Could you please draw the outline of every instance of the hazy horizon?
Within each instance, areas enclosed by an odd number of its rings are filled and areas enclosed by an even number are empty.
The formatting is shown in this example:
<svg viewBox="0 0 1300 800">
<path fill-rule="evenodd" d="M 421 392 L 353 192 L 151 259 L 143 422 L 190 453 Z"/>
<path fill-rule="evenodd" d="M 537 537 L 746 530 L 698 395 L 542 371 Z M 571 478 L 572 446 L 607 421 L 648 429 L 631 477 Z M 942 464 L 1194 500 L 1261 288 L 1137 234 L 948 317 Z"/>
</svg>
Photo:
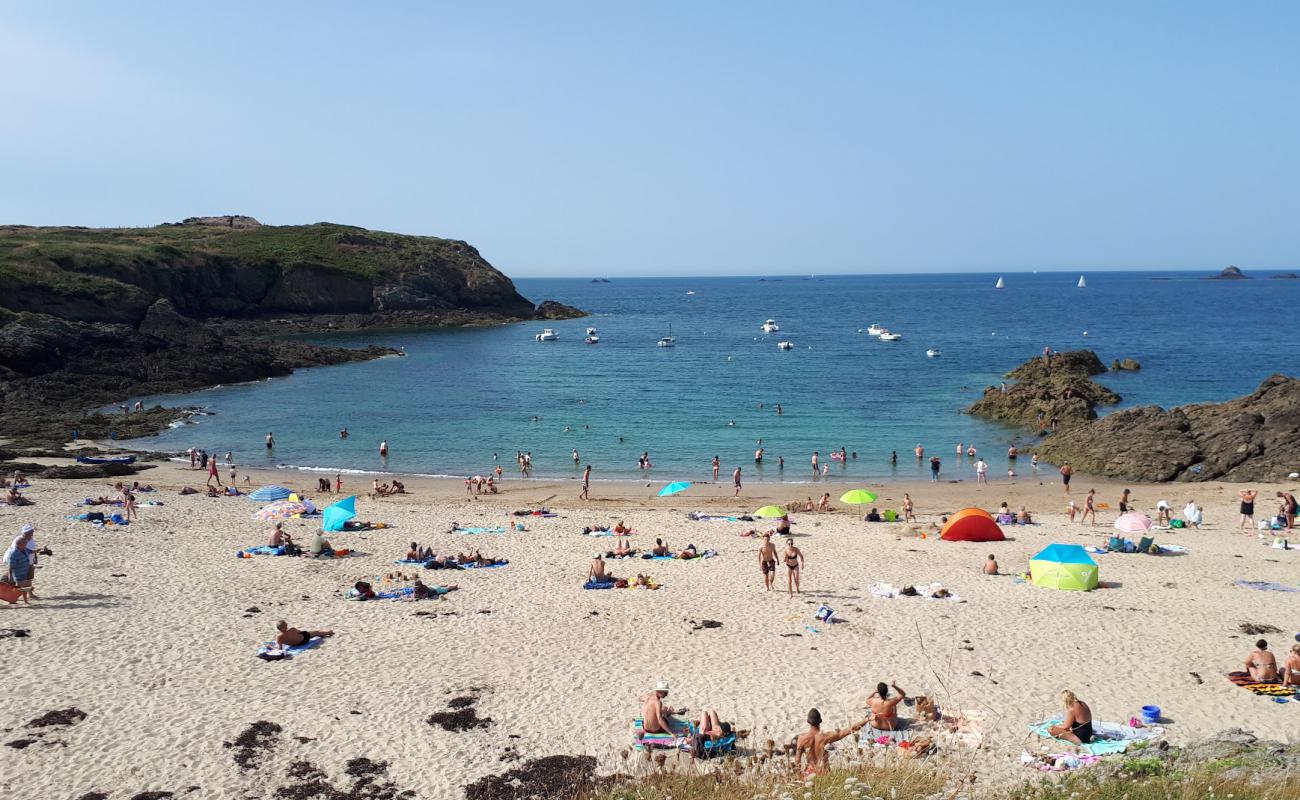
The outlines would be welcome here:
<svg viewBox="0 0 1300 800">
<path fill-rule="evenodd" d="M 834 2 L 801 7 L 757 3 L 553 4 L 490 2 L 468 6 L 400 2 L 362 9 L 342 2 L 227 5 L 213 9 L 143 1 L 123 8 L 84 1 L 0 8 L 0 95 L 9 123 L 0 134 L 0 220 L 37 225 L 145 226 L 197 215 L 240 213 L 269 224 L 336 223 L 467 240 L 511 277 L 830 274 L 1218 269 L 1234 263 L 1250 274 L 1293 269 L 1300 252 L 1300 157 L 1294 144 L 1300 118 L 1292 77 L 1300 73 L 1300 6 L 1225 7 L 1210 3 L 1100 3 L 1074 7 L 1017 2 L 911 5 Z"/>
</svg>

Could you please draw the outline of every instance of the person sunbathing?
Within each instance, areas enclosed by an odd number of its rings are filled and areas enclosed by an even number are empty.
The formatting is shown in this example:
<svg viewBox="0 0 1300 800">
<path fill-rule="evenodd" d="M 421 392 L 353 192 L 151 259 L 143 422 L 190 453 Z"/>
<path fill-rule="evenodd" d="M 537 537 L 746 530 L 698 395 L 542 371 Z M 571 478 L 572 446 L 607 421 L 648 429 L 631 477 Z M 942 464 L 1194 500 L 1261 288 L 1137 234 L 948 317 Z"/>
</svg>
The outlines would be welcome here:
<svg viewBox="0 0 1300 800">
<path fill-rule="evenodd" d="M 1245 669 L 1253 680 L 1263 683 L 1274 683 L 1278 681 L 1279 675 L 1277 663 L 1275 655 L 1268 650 L 1267 640 L 1261 639 L 1255 643 L 1255 649 L 1248 656 L 1245 662 Z"/>
<path fill-rule="evenodd" d="M 146 492 L 150 492 L 154 491 L 154 487 L 151 485 L 147 485 L 141 486 L 139 482 L 137 481 L 132 484 L 131 490 L 133 493 Z"/>
<path fill-rule="evenodd" d="M 334 550 L 329 541 L 325 539 L 319 530 L 314 535 L 309 549 L 310 553 L 313 557 L 326 556 L 334 556 Z"/>
<path fill-rule="evenodd" d="M 290 626 L 283 619 L 276 623 L 276 628 L 278 632 L 275 640 L 277 644 L 286 647 L 301 646 L 307 644 L 312 638 L 326 638 L 334 636 L 334 632 L 330 630 L 314 631 L 303 631 Z"/>
<path fill-rule="evenodd" d="M 225 492 L 218 489 L 217 487 L 210 485 L 206 487 L 207 495 L 209 498 L 221 497 L 225 495 Z"/>
<path fill-rule="evenodd" d="M 423 551 L 419 546 L 417 542 L 411 542 L 404 558 L 407 561 L 421 561 L 426 560 L 423 556 Z"/>
<path fill-rule="evenodd" d="M 782 516 L 777 522 L 775 528 L 776 534 L 782 536 L 788 536 L 791 531 L 791 523 L 787 514 Z"/>
<path fill-rule="evenodd" d="M 882 518 L 877 508 L 873 507 L 866 517 L 864 521 L 873 522 L 881 522 Z"/>
<path fill-rule="evenodd" d="M 1030 514 L 1022 504 L 1016 514 L 1016 523 L 1024 525 L 1032 524 L 1032 519 Z"/>
<path fill-rule="evenodd" d="M 1092 714 L 1089 706 L 1077 698 L 1073 692 L 1067 689 L 1062 691 L 1061 699 L 1066 711 L 1066 715 L 1061 725 L 1053 725 L 1048 727 L 1048 733 L 1056 738 L 1082 745 L 1090 743 L 1093 738 Z"/>
<path fill-rule="evenodd" d="M 626 526 L 621 519 L 613 528 L 613 532 L 617 535 L 623 535 L 630 534 L 633 530 Z"/>
<path fill-rule="evenodd" d="M 460 565 L 464 565 L 473 564 L 480 567 L 494 566 L 500 563 L 505 563 L 506 560 L 483 556 L 480 551 L 476 550 L 472 553 L 466 554 L 458 554 L 457 560 Z"/>
<path fill-rule="evenodd" d="M 676 558 L 686 560 L 693 559 L 699 557 L 697 549 L 694 544 L 688 544 L 687 548 L 677 554 Z"/>
<path fill-rule="evenodd" d="M 815 507 L 812 499 L 809 495 L 803 505 L 802 510 L 807 513 L 813 512 Z"/>
<path fill-rule="evenodd" d="M 825 732 L 821 730 L 822 719 L 819 711 L 815 708 L 810 710 L 807 716 L 809 730 L 798 736 L 795 742 L 795 768 L 807 777 L 829 771 L 829 759 L 827 745 L 841 740 L 859 731 L 868 724 L 866 719 L 846 728 Z"/>
<path fill-rule="evenodd" d="M 638 574 L 633 582 L 632 586 L 637 587 L 646 587 L 648 588 L 653 586 L 650 576 L 642 574 Z"/>
<path fill-rule="evenodd" d="M 285 536 L 283 529 L 283 522 L 276 521 L 268 541 L 268 546 L 273 547 L 279 547 L 283 545 Z"/>
<path fill-rule="evenodd" d="M 630 547 L 626 539 L 619 539 L 613 552 L 613 557 L 620 558 L 631 556 L 634 552 Z"/>
<path fill-rule="evenodd" d="M 1283 670 L 1282 686 L 1300 686 L 1300 642 L 1292 646 Z"/>
<path fill-rule="evenodd" d="M 669 547 L 660 539 L 656 539 L 655 547 L 652 550 L 652 555 L 657 556 L 667 556 L 671 554 Z"/>
<path fill-rule="evenodd" d="M 607 526 L 601 526 L 597 525 L 595 526 L 587 526 L 583 528 L 584 535 L 590 535 L 600 533 L 606 533 L 610 532 L 610 528 Z"/>
<path fill-rule="evenodd" d="M 595 553 L 586 578 L 588 582 L 597 583 L 606 583 L 613 582 L 617 579 L 607 572 L 602 553 Z"/>
<path fill-rule="evenodd" d="M 674 712 L 672 707 L 663 702 L 669 694 L 669 685 L 663 681 L 659 681 L 656 685 L 654 691 L 642 697 L 642 725 L 645 733 L 673 734 L 671 718 Z"/>
<path fill-rule="evenodd" d="M 354 585 L 353 589 L 350 593 L 351 598 L 360 601 L 372 599 L 376 596 L 371 584 L 365 581 L 357 581 Z"/>
<path fill-rule="evenodd" d="M 989 554 L 989 555 L 983 567 L 983 573 L 987 575 L 999 575 L 999 567 L 994 554 Z"/>
<path fill-rule="evenodd" d="M 696 729 L 699 735 L 707 738 L 712 742 L 716 742 L 731 734 L 734 726 L 730 723 L 722 722 L 718 714 L 713 709 L 703 709 L 696 725 Z"/>
<path fill-rule="evenodd" d="M 10 488 L 6 494 L 6 501 L 9 505 L 18 506 L 28 506 L 33 504 L 33 502 L 22 496 L 16 488 Z"/>
<path fill-rule="evenodd" d="M 877 686 L 876 691 L 868 700 L 867 707 L 872 710 L 868 721 L 873 728 L 878 730 L 891 731 L 898 729 L 897 707 L 899 703 L 906 699 L 906 693 L 894 683 L 888 685 L 881 681 Z M 891 686 L 898 694 L 894 697 L 889 697 L 889 690 Z"/>
</svg>

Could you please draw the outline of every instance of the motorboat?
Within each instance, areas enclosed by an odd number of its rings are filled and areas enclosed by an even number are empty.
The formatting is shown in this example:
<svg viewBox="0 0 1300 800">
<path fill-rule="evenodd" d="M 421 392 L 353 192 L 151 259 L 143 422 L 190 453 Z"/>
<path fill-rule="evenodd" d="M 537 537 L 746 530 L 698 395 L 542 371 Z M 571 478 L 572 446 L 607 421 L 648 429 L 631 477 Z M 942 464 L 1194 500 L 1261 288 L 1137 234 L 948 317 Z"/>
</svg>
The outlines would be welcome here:
<svg viewBox="0 0 1300 800">
<path fill-rule="evenodd" d="M 589 336 L 595 336 L 597 333 L 597 329 L 594 327 L 587 327 L 585 333 Z"/>
<path fill-rule="evenodd" d="M 778 349 L 783 350 L 794 350 L 794 344 L 789 341 L 782 341 L 777 344 Z"/>
<path fill-rule="evenodd" d="M 669 324 L 668 335 L 661 338 L 657 341 L 657 346 L 662 348 L 673 347 L 675 346 L 675 339 L 671 334 L 671 324 Z"/>
<path fill-rule="evenodd" d="M 997 280 L 995 287 L 997 289 L 1001 289 L 1005 288 L 1005 283 L 1003 277 L 1000 276 Z"/>
<path fill-rule="evenodd" d="M 1077 284 L 1077 288 L 1086 288 L 1086 283 L 1085 278 L 1082 274 L 1079 279 Z"/>
<path fill-rule="evenodd" d="M 780 328 L 774 319 L 768 319 L 763 324 L 761 328 L 764 333 L 769 333 L 778 332 Z"/>
<path fill-rule="evenodd" d="M 535 336 L 536 341 L 542 342 L 549 341 L 556 341 L 559 337 L 557 332 L 553 329 L 549 328 L 545 328 L 543 331 Z"/>
<path fill-rule="evenodd" d="M 934 358 L 941 356 L 941 351 L 932 348 L 926 350 L 927 357 Z"/>
<path fill-rule="evenodd" d="M 867 333 L 872 336 L 879 336 L 884 333 L 888 332 L 887 329 L 882 327 L 875 323 L 872 323 L 867 329 Z"/>
<path fill-rule="evenodd" d="M 881 341 L 898 341 L 902 339 L 902 334 L 891 332 L 887 330 L 881 333 L 879 337 Z"/>
<path fill-rule="evenodd" d="M 593 333 L 593 334 L 587 336 L 584 340 L 585 343 L 591 345 L 597 344 L 599 341 L 599 337 Z"/>
</svg>

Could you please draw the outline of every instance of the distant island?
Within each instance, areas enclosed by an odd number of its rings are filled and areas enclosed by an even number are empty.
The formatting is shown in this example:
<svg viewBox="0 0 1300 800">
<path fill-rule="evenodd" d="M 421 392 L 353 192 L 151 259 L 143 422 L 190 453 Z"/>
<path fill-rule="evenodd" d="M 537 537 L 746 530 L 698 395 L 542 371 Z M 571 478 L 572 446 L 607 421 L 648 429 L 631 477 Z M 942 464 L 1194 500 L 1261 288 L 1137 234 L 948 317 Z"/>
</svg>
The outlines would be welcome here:
<svg viewBox="0 0 1300 800">
<path fill-rule="evenodd" d="M 1238 267 L 1231 265 L 1224 268 L 1219 274 L 1211 276 L 1207 276 L 1206 280 L 1245 280 L 1250 279 L 1250 276 L 1245 275 Z"/>
<path fill-rule="evenodd" d="M 246 215 L 194 217 L 148 228 L 113 228 L 0 226 L 0 397 L 6 410 L 0 432 L 14 444 L 36 447 L 63 443 L 75 429 L 83 438 L 140 436 L 157 430 L 178 417 L 178 411 L 161 408 L 110 417 L 87 410 L 138 395 L 169 393 L 287 374 L 296 368 L 401 354 L 386 347 L 350 348 L 323 346 L 282 338 L 287 333 L 476 325 L 585 316 L 585 312 L 549 300 L 537 306 L 519 294 L 513 283 L 465 241 L 399 234 L 331 223 L 269 227 Z"/>
<path fill-rule="evenodd" d="M 598 278 L 593 278 L 590 283 L 604 284 L 608 284 L 612 282 L 608 279 Z"/>
</svg>

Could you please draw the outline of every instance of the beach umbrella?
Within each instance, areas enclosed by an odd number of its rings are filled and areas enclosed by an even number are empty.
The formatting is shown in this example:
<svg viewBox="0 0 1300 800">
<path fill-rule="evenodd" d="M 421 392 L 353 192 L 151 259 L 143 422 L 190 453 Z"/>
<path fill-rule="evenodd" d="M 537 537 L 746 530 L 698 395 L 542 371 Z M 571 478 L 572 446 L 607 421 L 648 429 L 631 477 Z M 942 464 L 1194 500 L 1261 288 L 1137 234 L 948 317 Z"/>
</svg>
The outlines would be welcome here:
<svg viewBox="0 0 1300 800">
<path fill-rule="evenodd" d="M 269 502 L 283 500 L 291 496 L 292 492 L 288 489 L 282 486 L 276 485 L 268 485 L 260 488 L 247 495 L 249 499 L 260 502 Z"/>
<path fill-rule="evenodd" d="M 787 512 L 781 507 L 773 505 L 767 505 L 753 512 L 753 516 L 761 518 L 779 518 L 785 516 Z"/>
<path fill-rule="evenodd" d="M 966 508 L 950 516 L 942 528 L 940 538 L 947 541 L 961 541 L 976 542 L 999 541 L 1005 540 L 1005 535 L 994 519 L 987 511 L 977 508 Z"/>
<path fill-rule="evenodd" d="M 877 498 L 875 494 L 863 489 L 854 489 L 845 493 L 840 497 L 840 501 L 844 503 L 856 505 L 863 505 L 875 502 Z"/>
<path fill-rule="evenodd" d="M 1030 559 L 1031 580 L 1036 585 L 1063 590 L 1086 591 L 1098 588 L 1098 567 L 1096 563 L 1081 546 L 1068 544 L 1052 544 Z"/>
<path fill-rule="evenodd" d="M 1130 534 L 1142 534 L 1148 532 L 1153 526 L 1153 521 L 1144 514 L 1136 512 L 1130 512 L 1120 516 L 1113 525 L 1119 531 Z"/>
<path fill-rule="evenodd" d="M 282 520 L 301 515 L 313 513 L 315 509 L 312 503 L 308 501 L 296 501 L 284 500 L 269 504 L 254 514 L 254 518 L 260 521 L 269 521 Z"/>
<path fill-rule="evenodd" d="M 683 491 L 691 486 L 691 482 L 685 481 L 677 481 L 666 484 L 659 492 L 657 496 L 662 497 L 674 495 Z"/>
<path fill-rule="evenodd" d="M 322 513 L 322 527 L 324 531 L 342 531 L 346 522 L 356 516 L 356 496 L 350 496 L 324 509 Z"/>
</svg>

